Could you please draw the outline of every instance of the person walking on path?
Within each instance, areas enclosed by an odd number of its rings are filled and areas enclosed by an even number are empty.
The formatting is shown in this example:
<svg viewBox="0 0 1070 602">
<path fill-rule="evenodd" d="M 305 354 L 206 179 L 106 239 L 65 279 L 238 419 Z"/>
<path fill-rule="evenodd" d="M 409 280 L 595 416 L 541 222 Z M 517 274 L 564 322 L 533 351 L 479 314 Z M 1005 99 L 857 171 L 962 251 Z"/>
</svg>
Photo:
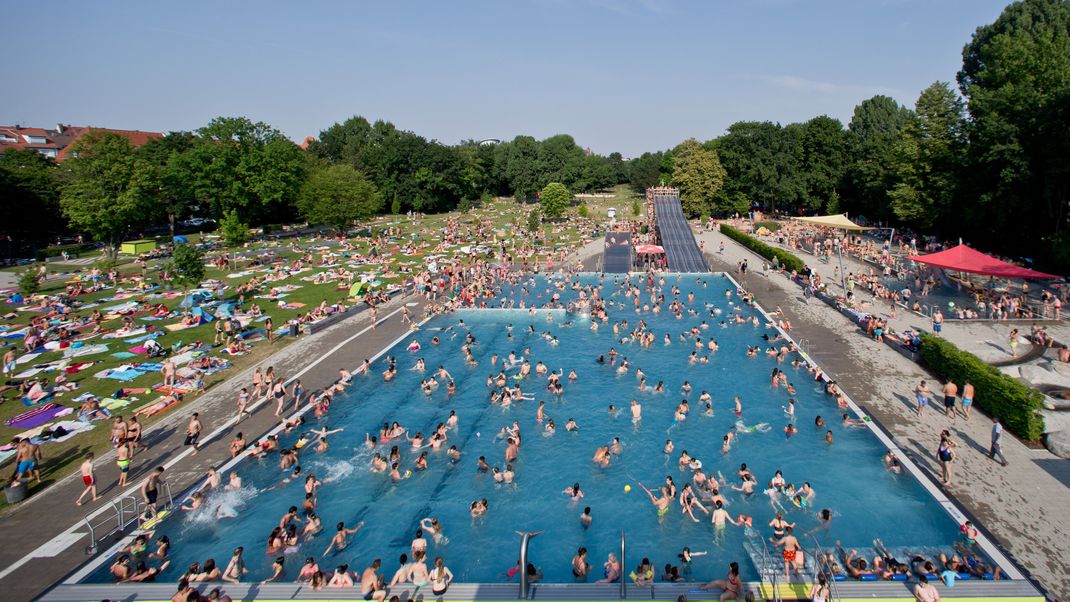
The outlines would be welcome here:
<svg viewBox="0 0 1070 602">
<path fill-rule="evenodd" d="M 1008 463 L 1003 453 L 1002 448 L 1003 426 L 998 417 L 992 417 L 993 423 L 991 434 L 991 441 L 989 453 L 989 457 L 994 460 L 998 456 L 1002 466 L 1006 467 Z"/>
<path fill-rule="evenodd" d="M 199 414 L 195 412 L 192 414 L 187 427 L 187 431 L 184 443 L 187 446 L 191 446 L 193 455 L 198 452 L 197 442 L 203 429 L 203 426 L 199 419 Z"/>
<path fill-rule="evenodd" d="M 928 403 L 930 392 L 925 380 L 921 380 L 916 387 L 914 391 L 917 404 L 917 413 L 920 417 L 923 414 L 924 410 Z"/>
<path fill-rule="evenodd" d="M 90 493 L 92 494 L 91 501 L 97 501 L 97 494 L 95 476 L 93 473 L 93 465 L 94 453 L 90 452 L 83 461 L 80 467 L 81 475 L 85 488 L 75 502 L 76 506 L 81 506 L 83 498 Z"/>
<path fill-rule="evenodd" d="M 961 400 L 963 416 L 968 421 L 970 417 L 971 408 L 973 403 L 973 399 L 975 394 L 975 389 L 971 382 L 967 379 L 964 383 Z"/>
</svg>

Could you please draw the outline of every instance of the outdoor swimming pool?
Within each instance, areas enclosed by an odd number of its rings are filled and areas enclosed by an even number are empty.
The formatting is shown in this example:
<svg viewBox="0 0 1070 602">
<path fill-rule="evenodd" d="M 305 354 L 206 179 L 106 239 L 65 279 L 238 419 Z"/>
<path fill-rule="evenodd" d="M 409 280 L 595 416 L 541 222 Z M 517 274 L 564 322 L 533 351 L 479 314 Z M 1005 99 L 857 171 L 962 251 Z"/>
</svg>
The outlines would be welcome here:
<svg viewBox="0 0 1070 602">
<path fill-rule="evenodd" d="M 694 560 L 691 579 L 722 578 L 729 561 L 740 561 L 745 580 L 758 577 L 745 552 L 743 529 L 731 526 L 717 534 L 705 514 L 692 523 L 675 500 L 661 520 L 637 482 L 655 488 L 670 474 L 680 488 L 691 476 L 676 464 L 682 449 L 701 460 L 705 472 L 738 485 L 737 470 L 744 461 L 761 484 L 750 498 L 722 485 L 730 515 L 750 514 L 761 537 L 770 537 L 774 507 L 761 490 L 778 469 L 796 486 L 808 481 L 816 492 L 812 507 L 804 510 L 782 501 L 798 535 L 818 527 L 817 510 L 832 509 L 832 526 L 814 532 L 821 545 L 869 548 L 877 537 L 888 547 L 947 547 L 958 538 L 957 524 L 910 475 L 887 472 L 880 459 L 886 450 L 868 429 L 841 427 L 838 407 L 804 368 L 764 356 L 746 357 L 747 346 L 763 345 L 762 334 L 775 335 L 755 308 L 741 307 L 730 280 L 718 274 L 666 276 L 663 312 L 637 314 L 622 293 L 610 299 L 626 309 L 611 308 L 608 322 L 592 333 L 589 318 L 559 310 L 465 310 L 434 318 L 383 356 L 333 404 L 327 419 L 310 418 L 303 430 L 325 426 L 346 429 L 329 437 L 330 449 L 320 455 L 307 446 L 299 453 L 303 473 L 313 473 L 322 481 L 317 508 L 325 532 L 287 553 L 285 580 L 292 582 L 306 556 L 322 557 L 337 522 L 366 523 L 345 551 L 319 561 L 325 573 L 345 562 L 358 571 L 380 557 L 388 579 L 424 517 L 438 517 L 448 542 L 430 544 L 428 557 L 442 556 L 459 582 L 501 582 L 518 557 L 518 530 L 543 531 L 532 542 L 528 556 L 551 582 L 573 582 L 569 561 L 580 545 L 588 548 L 594 582 L 608 553 L 619 553 L 621 529 L 628 535 L 628 572 L 647 556 L 659 571 L 685 546 L 710 553 Z M 274 557 L 265 553 L 265 540 L 291 505 L 302 506 L 304 478 L 286 481 L 275 454 L 263 460 L 249 459 L 235 467 L 245 484 L 241 491 L 210 494 L 206 507 L 165 520 L 156 531 L 172 539 L 172 564 L 159 580 L 175 581 L 190 564 L 212 558 L 223 568 L 235 546 L 244 546 L 249 580 L 268 578 Z M 427 436 L 453 409 L 461 420 L 441 450 L 430 452 L 430 467 L 398 483 L 367 470 L 373 450 L 364 446 L 365 433 L 376 434 L 383 423 L 394 420 Z M 502 369 L 491 365 L 491 355 L 522 354 L 527 348 L 531 363 L 579 373 L 559 397 L 546 392 L 543 379 L 534 376 L 520 383 L 535 399 L 504 408 L 490 404 L 486 378 Z M 481 455 L 493 466 L 504 466 L 505 443 L 494 436 L 516 419 L 523 436 L 514 485 L 499 485 L 475 468 Z M 688 364 L 694 338 L 682 342 L 678 336 L 705 320 L 709 328 L 699 336 L 719 343 L 708 364 Z M 787 391 L 769 386 L 773 367 L 784 369 L 795 386 L 797 435 L 785 437 Z M 615 340 L 612 322 L 627 319 L 624 337 L 641 317 L 658 336 L 650 348 Z M 427 397 L 419 383 L 441 364 L 458 384 L 455 396 L 448 396 L 445 385 Z M 678 319 L 667 309 L 673 284 L 680 287 L 683 301 L 693 291 L 698 315 Z M 551 297 L 546 279 L 532 285 L 504 289 L 542 306 Z M 604 469 L 592 463 L 593 452 L 618 436 L 624 450 Z M 594 361 L 613 347 L 632 363 L 627 375 Z M 537 400 L 546 400 L 546 414 L 557 422 L 557 433 L 547 437 L 536 420 Z M 638 391 L 635 367 L 643 369 L 650 385 L 664 380 L 666 393 Z M 472 351 L 479 366 L 468 367 L 460 350 L 468 330 L 477 339 Z M 763 324 L 718 324 L 738 308 L 744 317 L 757 316 Z M 388 384 L 380 377 L 389 356 L 397 356 L 398 377 Z M 485 497 L 490 503 L 486 517 L 469 517 L 469 503 Z M 673 409 L 686 396 L 692 412 L 681 424 L 674 424 Z M 633 425 L 627 407 L 633 397 L 643 404 L 642 421 Z M 823 415 L 836 440 L 830 446 L 813 422 Z M 402 473 L 418 455 L 400 440 Z M 712 393 L 714 416 L 705 416 L 699 396 L 704 389 Z M 578 481 L 586 497 L 575 503 L 562 491 Z M 722 454 L 721 440 L 729 430 L 738 433 L 730 452 Z M 578 520 L 584 506 L 592 507 L 593 525 L 585 529 Z M 445 454 L 450 444 L 464 452 L 460 463 L 451 464 Z M 768 422 L 768 432 L 738 432 L 737 421 L 746 427 Z M 110 582 L 106 563 L 88 580 Z M 301 428 L 281 437 L 282 446 L 294 445 Z M 614 278 L 607 275 L 602 296 L 615 294 Z M 733 397 L 742 397 L 742 418 L 733 413 Z M 427 372 L 410 370 L 419 357 L 426 361 Z M 564 431 L 569 417 L 579 424 L 578 432 Z M 676 446 L 670 457 L 662 452 L 667 438 Z M 541 334 L 547 330 L 560 340 L 554 347 Z M 581 275 L 584 284 L 597 284 L 599 275 Z M 685 379 L 694 387 L 688 396 L 679 391 Z M 576 296 L 567 286 L 559 291 L 565 301 Z M 412 339 L 422 344 L 419 352 L 405 350 Z M 724 312 L 708 316 L 706 303 Z M 617 417 L 608 413 L 610 403 L 622 411 Z"/>
</svg>

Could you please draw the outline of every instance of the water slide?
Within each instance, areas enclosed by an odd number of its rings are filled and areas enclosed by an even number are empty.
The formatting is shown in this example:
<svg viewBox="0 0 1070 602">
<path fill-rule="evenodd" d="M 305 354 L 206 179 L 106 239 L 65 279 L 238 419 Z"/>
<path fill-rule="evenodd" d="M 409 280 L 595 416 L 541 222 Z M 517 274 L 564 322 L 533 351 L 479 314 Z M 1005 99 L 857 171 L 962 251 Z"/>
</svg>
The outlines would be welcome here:
<svg viewBox="0 0 1070 602">
<path fill-rule="evenodd" d="M 656 224 L 661 240 L 661 245 L 665 248 L 668 270 L 676 272 L 710 272 L 709 266 L 698 245 L 682 210 L 678 193 L 659 193 L 653 195 Z"/>
</svg>

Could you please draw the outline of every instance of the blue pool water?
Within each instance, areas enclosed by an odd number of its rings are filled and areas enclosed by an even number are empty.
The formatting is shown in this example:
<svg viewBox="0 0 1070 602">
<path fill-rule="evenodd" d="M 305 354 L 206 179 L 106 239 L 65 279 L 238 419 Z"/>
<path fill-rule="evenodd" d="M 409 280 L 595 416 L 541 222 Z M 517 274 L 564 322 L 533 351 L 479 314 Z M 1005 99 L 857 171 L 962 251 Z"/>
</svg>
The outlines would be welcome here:
<svg viewBox="0 0 1070 602">
<path fill-rule="evenodd" d="M 386 354 L 398 356 L 398 378 L 386 384 L 379 375 L 386 365 L 386 356 L 374 363 L 371 376 L 358 376 L 346 394 L 333 402 L 328 419 L 309 418 L 309 427 L 345 428 L 330 438 L 330 450 L 320 455 L 308 447 L 300 451 L 302 469 L 323 481 L 317 501 L 325 532 L 287 555 L 286 580 L 294 579 L 305 556 L 321 557 L 337 522 L 367 522 L 345 551 L 320 562 L 325 573 L 345 562 L 358 571 L 380 557 L 388 579 L 423 517 L 435 516 L 442 522 L 448 542 L 430 545 L 429 557 L 441 556 L 460 582 L 499 582 L 518 558 L 518 530 L 542 530 L 530 547 L 530 559 L 554 582 L 573 582 L 569 562 L 579 545 L 588 548 L 595 581 L 608 552 L 619 552 L 620 530 L 628 536 L 628 572 L 646 555 L 659 570 L 685 546 L 710 553 L 694 560 L 692 579 L 722 578 L 728 561 L 740 561 L 745 580 L 757 577 L 743 546 L 743 529 L 732 527 L 717 535 L 705 514 L 697 524 L 681 513 L 678 502 L 661 521 L 637 482 L 656 487 L 670 474 L 680 487 L 691 477 L 676 465 L 681 449 L 700 459 L 707 474 L 722 473 L 732 485 L 744 461 L 763 486 L 750 498 L 722 486 L 730 515 L 749 514 L 762 537 L 769 537 L 774 508 L 761 490 L 778 469 L 796 486 L 808 481 L 817 492 L 813 508 L 802 511 L 784 502 L 799 535 L 818 526 L 816 510 L 830 508 L 834 516 L 830 529 L 815 532 L 821 544 L 866 548 L 878 537 L 889 547 L 947 546 L 957 538 L 956 524 L 910 476 L 889 473 L 880 461 L 885 449 L 867 429 L 840 427 L 836 402 L 825 396 L 805 369 L 781 362 L 796 387 L 798 435 L 785 438 L 787 392 L 769 385 L 775 360 L 764 355 L 748 359 L 745 350 L 776 331 L 752 324 L 718 326 L 740 303 L 728 279 L 713 275 L 668 277 L 663 292 L 671 302 L 670 285 L 695 294 L 699 315 L 677 319 L 669 312 L 636 314 L 622 294 L 610 299 L 627 303 L 593 334 L 589 318 L 560 311 L 466 310 L 435 318 Z M 265 553 L 265 540 L 289 506 L 303 503 L 303 479 L 285 482 L 276 455 L 263 460 L 246 460 L 236 468 L 246 484 L 242 491 L 213 494 L 206 508 L 164 521 L 156 533 L 171 537 L 173 562 L 160 580 L 175 580 L 190 563 L 213 558 L 223 567 L 235 546 L 244 546 L 250 580 L 269 577 L 272 558 Z M 428 436 L 453 408 L 461 419 L 442 450 L 430 452 L 430 468 L 397 484 L 367 469 L 372 452 L 363 445 L 365 435 L 391 420 Z M 553 369 L 576 370 L 579 378 L 560 397 L 547 393 L 540 377 L 521 382 L 525 392 L 546 401 L 546 412 L 559 426 L 555 435 L 545 437 L 536 421 L 537 401 L 524 401 L 506 409 L 488 404 L 487 376 L 501 369 L 490 365 L 491 354 L 524 353 Z M 475 469 L 478 456 L 502 467 L 505 444 L 494 435 L 516 419 L 524 436 L 513 485 L 498 485 Z M 680 342 L 679 335 L 704 320 L 711 326 L 700 337 L 716 339 L 720 346 L 706 365 L 687 363 L 694 341 Z M 651 348 L 613 341 L 612 322 L 627 318 L 630 330 L 641 316 L 658 336 Z M 737 428 L 732 397 L 742 397 L 744 424 L 770 423 L 769 432 L 739 433 L 729 453 L 721 454 L 721 437 Z M 457 394 L 449 398 L 444 385 L 427 397 L 419 382 L 440 364 L 457 380 Z M 544 305 L 551 296 L 545 279 L 531 286 L 507 286 L 504 292 Z M 592 464 L 592 453 L 618 436 L 624 449 L 606 469 Z M 594 361 L 613 347 L 633 363 L 629 374 L 618 376 L 614 368 Z M 667 393 L 637 391 L 635 367 L 643 369 L 651 385 L 663 379 Z M 465 329 L 474 335 L 477 367 L 467 366 L 461 353 Z M 692 412 L 681 424 L 673 425 L 673 408 L 686 396 Z M 469 503 L 485 497 L 491 507 L 484 518 L 470 518 Z M 634 397 L 643 404 L 643 420 L 634 426 L 626 409 Z M 817 415 L 825 416 L 836 442 L 829 446 L 814 421 Z M 704 388 L 712 394 L 715 416 L 705 416 L 698 398 Z M 578 481 L 586 496 L 577 504 L 561 491 Z M 450 465 L 444 449 L 452 444 L 464 451 L 461 463 Z M 411 468 L 416 454 L 401 440 L 402 468 Z M 585 530 L 578 518 L 585 504 L 592 507 L 593 525 Z M 425 358 L 428 373 L 410 370 L 417 358 Z M 661 450 L 669 437 L 677 450 L 668 458 Z M 706 315 L 706 302 L 724 311 L 719 317 Z M 552 347 L 539 333 L 556 334 L 560 344 Z M 567 433 L 564 426 L 571 416 L 581 430 Z M 422 343 L 421 352 L 405 351 L 411 339 Z M 609 277 L 601 294 L 607 297 L 616 291 Z M 293 445 L 299 432 L 282 436 L 283 445 Z M 694 387 L 688 396 L 679 392 L 684 379 Z M 106 566 L 90 580 L 107 581 Z M 624 411 L 617 417 L 607 413 L 610 403 Z M 756 310 L 744 307 L 742 315 L 762 317 Z M 560 293 L 566 301 L 576 294 L 567 287 Z M 596 275 L 583 275 L 583 283 L 598 283 Z"/>
</svg>

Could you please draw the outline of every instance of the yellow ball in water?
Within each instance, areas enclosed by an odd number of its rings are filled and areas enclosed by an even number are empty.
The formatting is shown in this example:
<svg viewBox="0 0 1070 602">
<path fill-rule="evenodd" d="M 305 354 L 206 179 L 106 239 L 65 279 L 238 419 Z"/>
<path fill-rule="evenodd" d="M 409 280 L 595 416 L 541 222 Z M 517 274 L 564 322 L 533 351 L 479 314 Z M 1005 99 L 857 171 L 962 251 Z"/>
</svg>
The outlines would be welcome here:
<svg viewBox="0 0 1070 602">
<path fill-rule="evenodd" d="M 624 492 L 630 492 L 632 488 L 630 485 L 626 484 L 624 487 Z"/>
</svg>

